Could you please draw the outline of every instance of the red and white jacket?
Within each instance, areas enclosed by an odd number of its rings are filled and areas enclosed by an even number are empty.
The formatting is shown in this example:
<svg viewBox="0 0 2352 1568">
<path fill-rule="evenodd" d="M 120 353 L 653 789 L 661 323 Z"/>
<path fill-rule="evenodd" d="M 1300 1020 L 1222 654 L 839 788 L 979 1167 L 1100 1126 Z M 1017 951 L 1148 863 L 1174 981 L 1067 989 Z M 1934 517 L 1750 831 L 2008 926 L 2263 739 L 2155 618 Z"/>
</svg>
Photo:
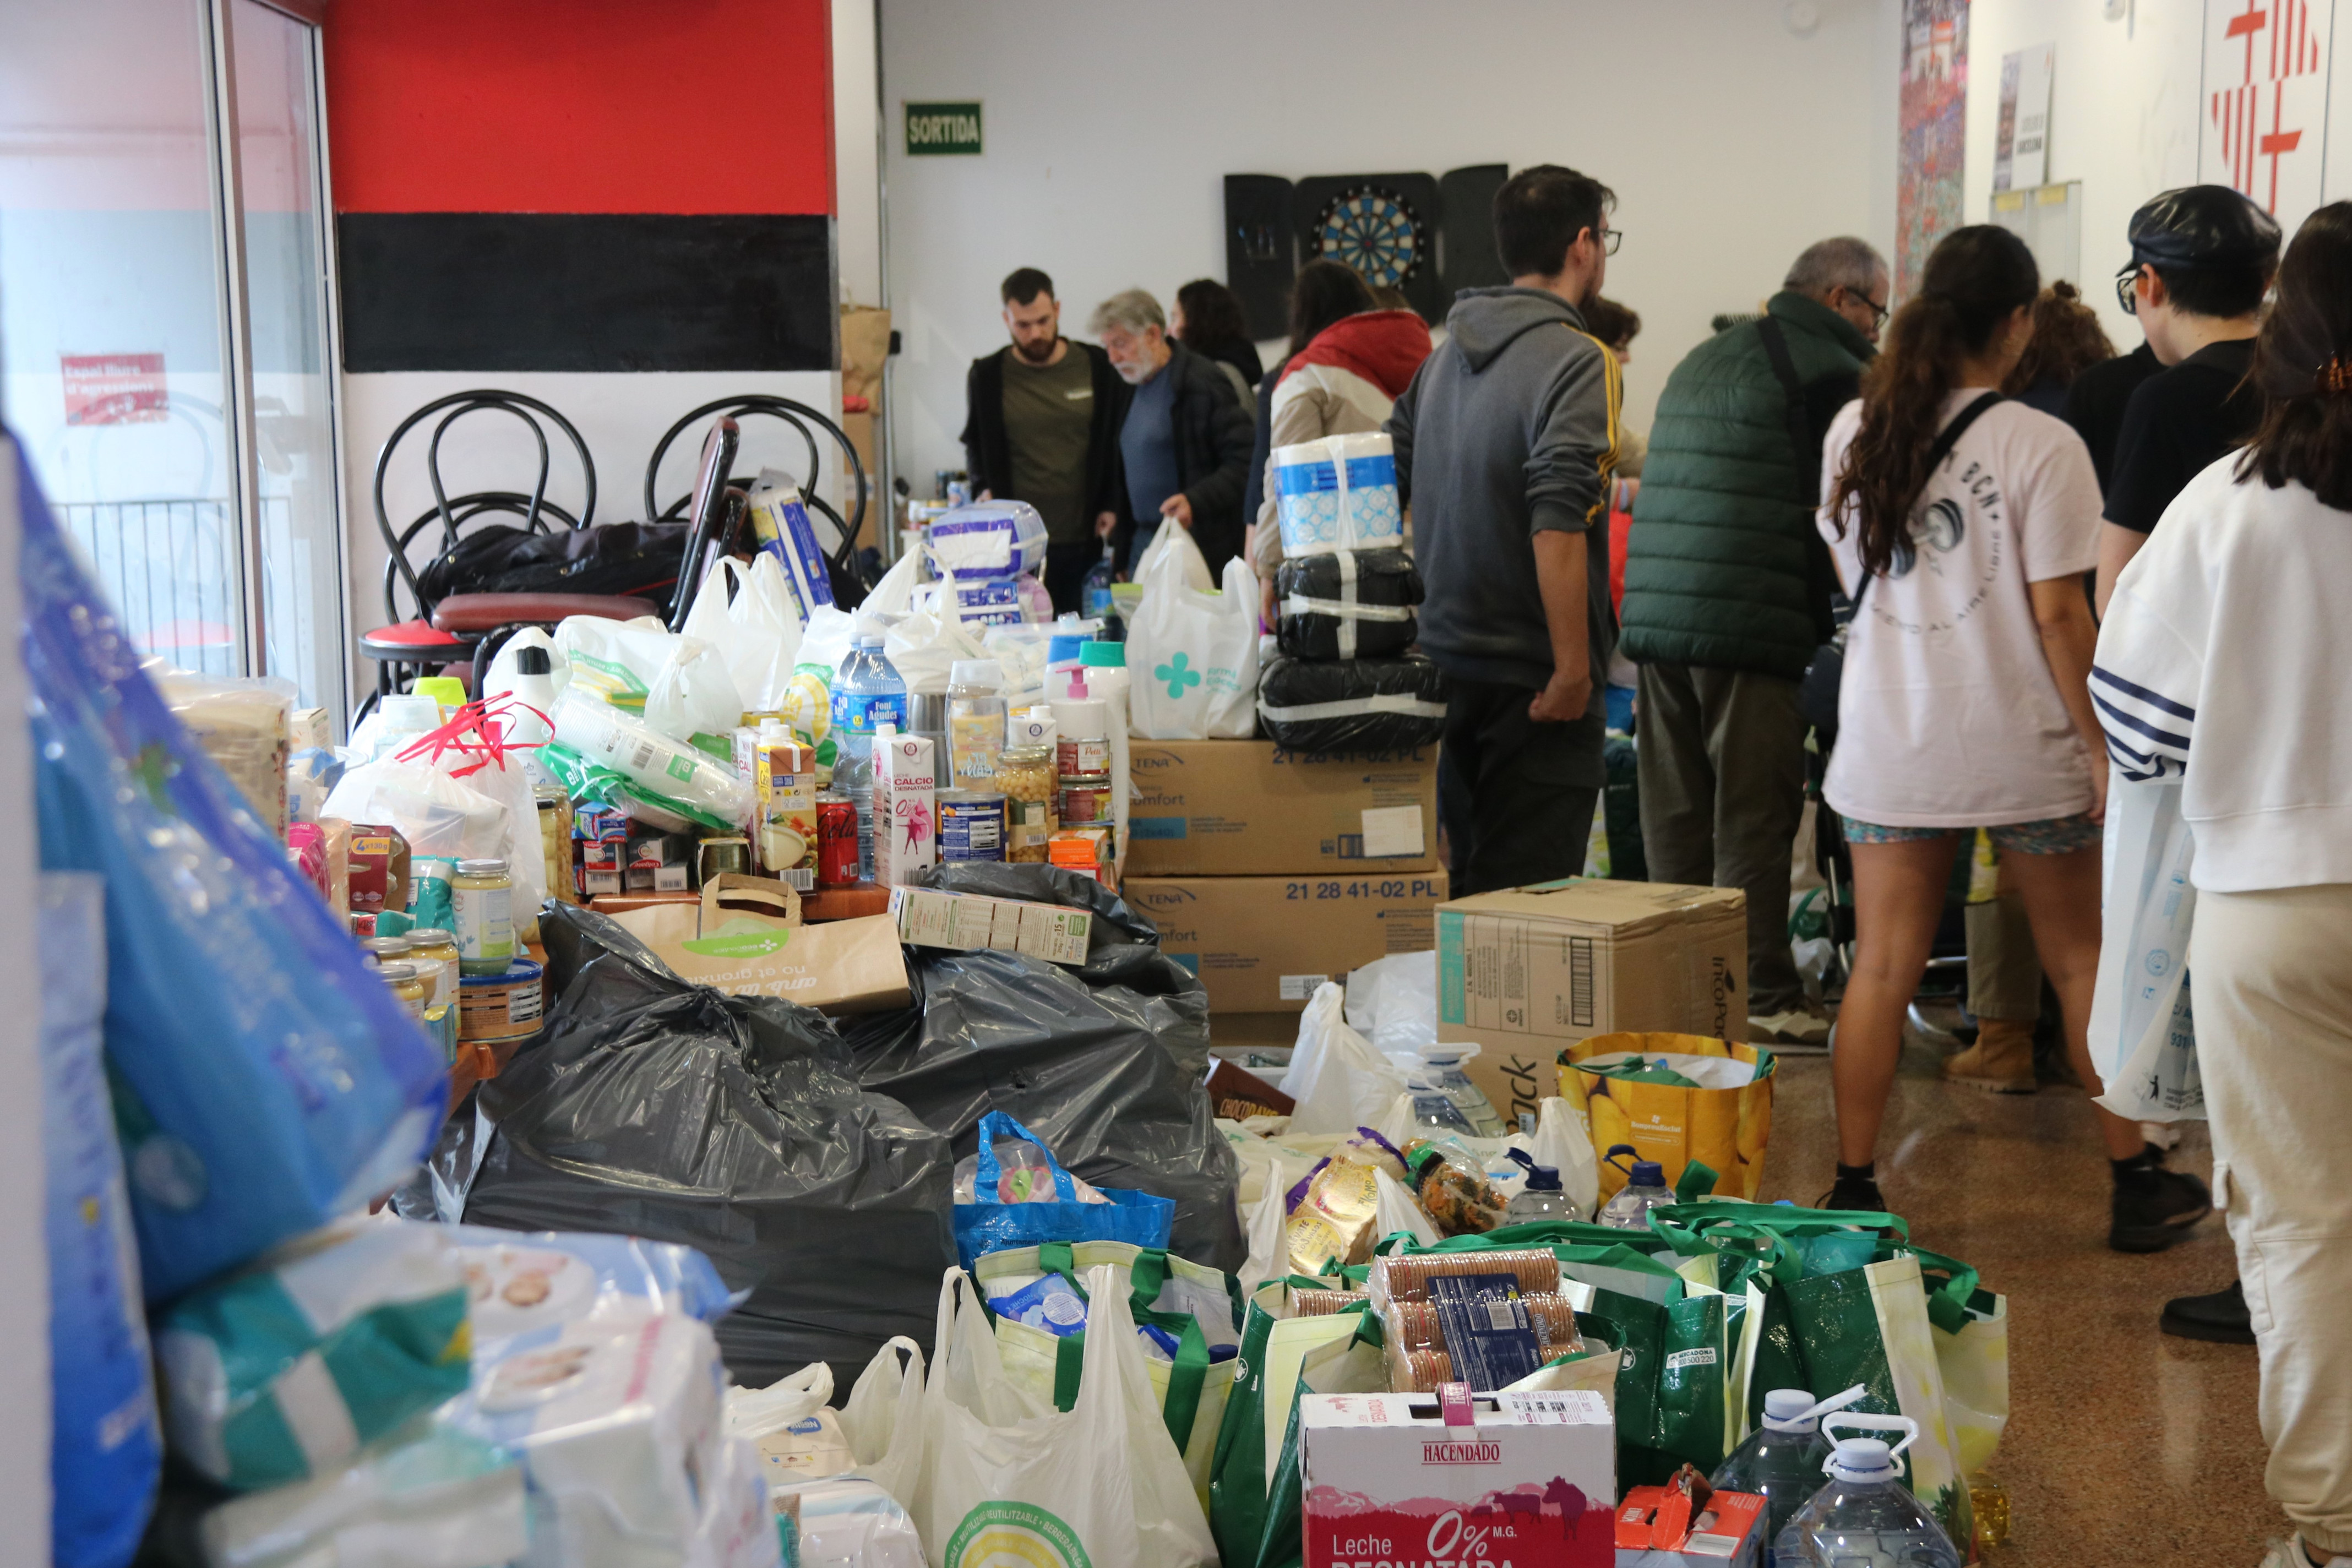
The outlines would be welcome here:
<svg viewBox="0 0 2352 1568">
<path fill-rule="evenodd" d="M 1254 563 L 1262 577 L 1271 578 L 1282 557 L 1273 453 L 1286 446 L 1335 435 L 1378 432 L 1433 346 L 1429 330 L 1418 314 L 1410 310 L 1374 310 L 1344 318 L 1317 335 L 1282 371 L 1272 396 L 1267 469 Z"/>
</svg>

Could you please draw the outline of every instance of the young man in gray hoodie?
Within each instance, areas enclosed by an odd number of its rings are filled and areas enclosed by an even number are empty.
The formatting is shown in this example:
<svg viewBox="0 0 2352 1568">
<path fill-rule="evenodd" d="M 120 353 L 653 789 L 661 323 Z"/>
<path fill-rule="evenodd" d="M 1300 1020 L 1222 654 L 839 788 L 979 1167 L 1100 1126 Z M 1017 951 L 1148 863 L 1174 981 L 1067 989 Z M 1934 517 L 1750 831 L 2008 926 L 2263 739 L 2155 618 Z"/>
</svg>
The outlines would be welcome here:
<svg viewBox="0 0 2352 1568">
<path fill-rule="evenodd" d="M 1601 289 L 1617 234 L 1605 226 L 1615 196 L 1597 181 L 1568 168 L 1543 164 L 1517 173 L 1497 194 L 1493 211 L 1498 254 L 1514 279 L 1511 287 L 1462 290 L 1448 317 L 1449 341 L 1424 362 L 1389 420 L 1401 492 L 1412 504 L 1415 552 L 1427 594 L 1420 611 L 1422 647 L 1452 679 L 1440 761 L 1440 816 L 1449 840 L 1454 896 L 1580 875 L 1603 773 L 1604 717 L 1600 680 L 1613 641 L 1606 513 L 1622 393 L 1615 356 L 1587 331 L 1582 310 Z"/>
</svg>

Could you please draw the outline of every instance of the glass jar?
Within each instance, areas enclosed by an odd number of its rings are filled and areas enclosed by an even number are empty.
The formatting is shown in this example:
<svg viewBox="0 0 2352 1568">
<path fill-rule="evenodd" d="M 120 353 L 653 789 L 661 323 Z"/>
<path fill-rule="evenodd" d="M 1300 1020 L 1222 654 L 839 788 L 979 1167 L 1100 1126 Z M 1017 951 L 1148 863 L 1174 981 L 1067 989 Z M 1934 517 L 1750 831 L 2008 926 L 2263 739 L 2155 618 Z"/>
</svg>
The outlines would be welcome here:
<svg viewBox="0 0 2352 1568">
<path fill-rule="evenodd" d="M 1096 774 L 1066 774 L 1061 776 L 1058 788 L 1058 820 L 1064 826 L 1111 822 L 1112 816 L 1110 776 L 1107 773 Z"/>
<path fill-rule="evenodd" d="M 1006 797 L 1007 860 L 1017 862 L 1045 863 L 1048 857 L 1048 842 L 1058 825 L 1055 753 L 1053 747 L 1040 744 L 1007 748 L 1002 752 L 992 788 Z"/>
<path fill-rule="evenodd" d="M 572 808 L 567 793 L 559 786 L 540 785 L 534 789 L 542 855 L 545 864 L 546 885 L 550 897 L 561 902 L 577 903 L 577 892 L 572 874 Z"/>
<path fill-rule="evenodd" d="M 404 960 L 413 963 L 437 963 L 443 966 L 436 976 L 434 1000 L 436 1004 L 455 1002 L 460 971 L 461 954 L 454 933 L 444 928 L 417 928 L 407 934 L 408 950 Z"/>
<path fill-rule="evenodd" d="M 403 961 L 410 953 L 413 944 L 411 937 L 404 935 L 365 937 L 360 941 L 360 946 L 368 962 L 379 967 L 384 964 Z"/>
<path fill-rule="evenodd" d="M 451 885 L 461 975 L 493 975 L 505 973 L 518 952 L 512 910 L 513 880 L 506 859 L 498 858 L 459 859 Z"/>
<path fill-rule="evenodd" d="M 412 1017 L 423 1024 L 430 988 L 415 966 L 405 963 L 394 963 L 382 965 L 377 973 Z"/>
</svg>

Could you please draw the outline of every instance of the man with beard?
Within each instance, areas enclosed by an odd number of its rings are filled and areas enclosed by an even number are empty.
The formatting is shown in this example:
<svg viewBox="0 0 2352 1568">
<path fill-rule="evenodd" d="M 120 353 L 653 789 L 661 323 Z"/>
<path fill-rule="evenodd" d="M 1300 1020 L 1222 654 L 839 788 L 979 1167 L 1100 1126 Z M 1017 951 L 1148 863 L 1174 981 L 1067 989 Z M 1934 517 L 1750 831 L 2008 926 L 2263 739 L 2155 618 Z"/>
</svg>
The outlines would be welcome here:
<svg viewBox="0 0 2352 1568">
<path fill-rule="evenodd" d="M 967 379 L 967 423 L 961 436 L 974 498 L 1023 500 L 1037 510 L 1046 525 L 1049 543 L 1045 582 L 1056 611 L 1079 611 L 1084 577 L 1101 553 L 1096 540 L 1100 519 L 1124 514 L 1118 484 L 1117 444 L 1127 405 L 1128 390 L 1102 349 L 1060 336 L 1059 309 L 1050 277 L 1039 269 L 1024 267 L 1010 274 L 1002 283 L 1003 316 L 1012 340 L 1008 347 L 973 362 Z"/>
<path fill-rule="evenodd" d="M 1171 337 L 1161 308 L 1149 292 L 1136 288 L 1113 296 L 1097 307 L 1089 321 L 1118 374 L 1132 388 L 1118 440 L 1128 524 L 1117 533 L 1119 563 L 1131 575 L 1162 525 L 1171 522 L 1190 531 L 1214 580 L 1242 547 L 1242 503 L 1252 450 L 1254 416 L 1218 363 Z M 1118 520 L 1097 519 L 1108 535 Z"/>
<path fill-rule="evenodd" d="M 1602 677 L 1614 642 L 1606 519 L 1622 393 L 1615 355 L 1589 331 L 1583 311 L 1600 290 L 1619 236 L 1606 226 L 1614 195 L 1597 181 L 1563 166 L 1538 165 L 1513 175 L 1494 199 L 1496 252 L 1512 277 L 1511 286 L 1461 290 L 1448 317 L 1449 340 L 1424 360 L 1388 420 L 1401 495 L 1412 506 L 1415 553 L 1427 590 L 1420 613 L 1422 647 L 1452 679 L 1439 764 L 1439 811 L 1449 846 L 1455 896 L 1576 876 L 1583 868 L 1591 818 L 1604 777 Z"/>
</svg>

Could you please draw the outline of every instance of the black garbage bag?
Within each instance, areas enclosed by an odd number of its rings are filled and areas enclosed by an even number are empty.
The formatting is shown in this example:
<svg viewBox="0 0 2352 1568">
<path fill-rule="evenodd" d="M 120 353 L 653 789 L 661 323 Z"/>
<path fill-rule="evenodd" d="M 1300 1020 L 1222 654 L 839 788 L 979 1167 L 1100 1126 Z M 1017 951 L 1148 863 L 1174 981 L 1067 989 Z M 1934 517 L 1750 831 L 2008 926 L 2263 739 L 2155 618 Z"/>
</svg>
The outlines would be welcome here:
<svg viewBox="0 0 2352 1568">
<path fill-rule="evenodd" d="M 1259 687 L 1258 713 L 1264 732 L 1283 746 L 1308 752 L 1404 752 L 1436 742 L 1443 732 L 1448 689 L 1444 673 L 1426 658 L 1418 658 L 1329 661 L 1276 658 L 1265 668 Z"/>
<path fill-rule="evenodd" d="M 1159 951 L 1157 928 L 1101 883 L 1075 872 L 1036 864 L 957 864 L 924 871 L 925 884 L 946 890 L 1085 908 L 1095 915 L 1087 962 L 1076 969 L 1011 952 L 908 949 L 915 1001 L 910 1010 L 846 1020 L 844 1028 L 864 1087 L 906 1105 L 967 1155 L 977 1149 L 977 1121 L 990 1110 L 1005 1111 L 1044 1139 L 1064 1166 L 1091 1184 L 1150 1192 L 1178 1204 L 1170 1247 L 1179 1257 L 1232 1271 L 1244 1260 L 1246 1249 L 1235 1205 L 1239 1162 L 1216 1129 L 1205 1088 L 1209 1041 L 1207 998 L 1195 975 Z"/>
<path fill-rule="evenodd" d="M 1327 660 L 1397 655 L 1412 645 L 1418 633 L 1412 608 L 1423 601 L 1423 584 L 1411 559 L 1402 549 L 1329 552 L 1283 559 L 1277 570 L 1277 642 L 1282 652 L 1289 657 Z"/>
<path fill-rule="evenodd" d="M 515 1228 L 619 1232 L 699 1247 L 747 1301 L 716 1326 L 722 1354 L 738 1383 L 761 1386 L 816 1361 L 827 1361 L 845 1388 L 889 1336 L 905 1334 L 929 1345 L 942 1272 L 955 1261 L 950 1223 L 952 1162 L 947 1140 L 893 1100 L 857 1086 L 848 1048 L 825 1016 L 779 999 L 727 994 L 677 979 L 624 929 L 585 909 L 556 904 L 543 917 L 551 979 L 562 990 L 541 1036 L 452 1119 L 425 1171 L 394 1198 L 403 1215 Z"/>
</svg>

